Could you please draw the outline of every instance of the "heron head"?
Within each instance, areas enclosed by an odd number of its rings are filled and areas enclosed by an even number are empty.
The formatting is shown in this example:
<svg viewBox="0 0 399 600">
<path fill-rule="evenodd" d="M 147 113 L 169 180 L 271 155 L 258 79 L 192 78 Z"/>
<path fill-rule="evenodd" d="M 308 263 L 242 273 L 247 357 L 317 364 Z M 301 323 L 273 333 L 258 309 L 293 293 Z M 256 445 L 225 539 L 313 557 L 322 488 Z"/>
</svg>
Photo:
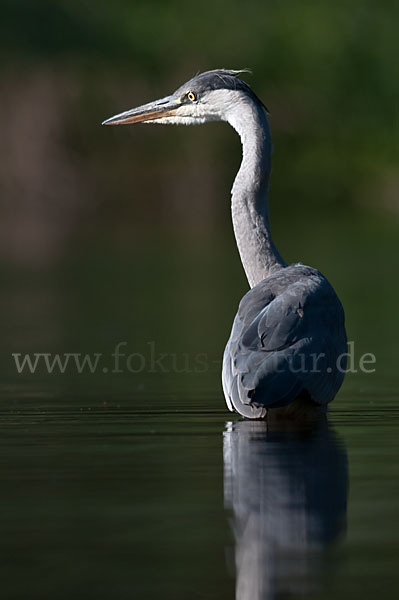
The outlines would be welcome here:
<svg viewBox="0 0 399 600">
<path fill-rule="evenodd" d="M 171 95 L 116 115 L 104 121 L 103 125 L 115 125 L 141 123 L 182 124 L 190 125 L 204 123 L 210 121 L 229 121 L 229 117 L 242 103 L 253 102 L 264 108 L 262 103 L 247 84 L 238 77 L 242 70 L 230 70 L 220 69 L 205 72 L 196 76 L 181 86 Z"/>
</svg>

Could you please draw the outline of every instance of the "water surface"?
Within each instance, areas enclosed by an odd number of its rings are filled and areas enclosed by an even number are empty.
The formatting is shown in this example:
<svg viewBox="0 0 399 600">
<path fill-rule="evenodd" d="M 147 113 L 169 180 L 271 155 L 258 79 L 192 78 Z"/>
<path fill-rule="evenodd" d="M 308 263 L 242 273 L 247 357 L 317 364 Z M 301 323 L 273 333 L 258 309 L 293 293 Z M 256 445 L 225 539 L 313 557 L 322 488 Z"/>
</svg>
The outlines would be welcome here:
<svg viewBox="0 0 399 600">
<path fill-rule="evenodd" d="M 339 273 L 346 255 L 319 258 L 340 292 L 346 309 L 349 337 L 356 341 L 356 366 L 360 355 L 370 351 L 378 357 L 375 373 L 350 372 L 337 399 L 332 404 L 327 419 L 294 427 L 248 423 L 226 411 L 220 385 L 220 357 L 240 294 L 245 291 L 245 281 L 221 266 L 231 262 L 223 249 L 211 247 L 208 252 L 185 256 L 181 248 L 162 264 L 148 256 L 145 263 L 120 257 L 90 258 L 51 273 L 11 274 L 0 301 L 6 317 L 1 345 L 3 374 L 0 392 L 1 455 L 0 582 L 2 597 L 13 600 L 29 598 L 181 598 L 254 600 L 268 598 L 396 598 L 399 588 L 398 556 L 399 442 L 398 378 L 396 371 L 394 333 L 398 320 L 395 296 L 359 293 L 367 288 L 370 273 L 361 269 Z M 65 373 L 47 371 L 41 363 L 35 373 L 18 373 L 11 353 L 101 353 L 99 368 L 93 373 L 68 367 Z M 123 342 L 119 364 L 115 372 L 116 346 Z M 391 315 L 389 327 L 383 311 Z"/>
</svg>

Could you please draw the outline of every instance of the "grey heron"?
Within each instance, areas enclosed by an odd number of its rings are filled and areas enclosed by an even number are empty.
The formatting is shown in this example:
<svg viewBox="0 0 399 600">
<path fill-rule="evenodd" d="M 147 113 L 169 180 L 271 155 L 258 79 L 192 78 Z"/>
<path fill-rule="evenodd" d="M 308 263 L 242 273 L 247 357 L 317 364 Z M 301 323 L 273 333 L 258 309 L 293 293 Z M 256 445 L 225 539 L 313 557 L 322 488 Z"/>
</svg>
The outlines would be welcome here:
<svg viewBox="0 0 399 600">
<path fill-rule="evenodd" d="M 268 193 L 272 146 L 266 108 L 249 86 L 239 76 L 243 71 L 219 69 L 199 74 L 182 85 L 171 95 L 116 115 L 104 121 L 105 125 L 149 123 L 194 125 L 212 121 L 225 121 L 235 129 L 241 138 L 243 158 L 232 188 L 232 221 L 238 249 L 250 288 L 240 303 L 224 353 L 222 375 L 223 388 L 228 408 L 247 418 L 265 418 L 268 410 L 305 403 L 324 406 L 334 398 L 342 383 L 345 371 L 347 342 L 343 308 L 333 288 L 325 277 L 314 268 L 300 264 L 287 265 L 276 248 L 271 235 L 268 213 Z"/>
</svg>

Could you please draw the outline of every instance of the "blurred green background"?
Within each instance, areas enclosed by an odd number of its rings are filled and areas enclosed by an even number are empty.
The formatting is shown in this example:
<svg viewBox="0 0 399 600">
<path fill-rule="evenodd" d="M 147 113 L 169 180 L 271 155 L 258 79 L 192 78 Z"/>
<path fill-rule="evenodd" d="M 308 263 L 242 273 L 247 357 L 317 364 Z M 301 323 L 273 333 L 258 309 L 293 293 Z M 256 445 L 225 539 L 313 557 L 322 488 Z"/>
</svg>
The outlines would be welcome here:
<svg viewBox="0 0 399 600">
<path fill-rule="evenodd" d="M 348 336 L 355 344 L 355 366 L 363 352 L 376 354 L 375 373 L 348 373 L 339 396 L 331 406 L 330 419 L 348 447 L 350 482 L 347 542 L 330 557 L 326 590 L 317 597 L 397 598 L 398 401 L 397 336 L 399 325 L 398 241 L 399 227 L 398 99 L 398 3 L 387 0 L 204 1 L 200 3 L 169 1 L 2 0 L 0 18 L 1 93 L 0 98 L 0 306 L 3 324 L 0 342 L 0 419 L 2 504 L 0 566 L 3 596 L 12 599 L 32 597 L 133 598 L 233 598 L 234 582 L 224 565 L 233 539 L 223 506 L 222 435 L 228 417 L 220 384 L 220 361 L 239 300 L 248 288 L 235 245 L 230 218 L 230 189 L 242 155 L 236 132 L 221 123 L 192 128 L 146 126 L 107 128 L 99 124 L 109 116 L 169 93 L 197 72 L 220 67 L 253 69 L 245 78 L 269 109 L 274 148 L 270 209 L 273 236 L 285 260 L 319 267 L 335 287 L 345 307 Z M 11 353 L 103 353 L 105 366 L 112 369 L 112 354 L 119 342 L 127 342 L 122 351 L 145 356 L 146 366 L 137 372 L 106 373 L 46 372 L 42 365 L 35 374 L 18 374 Z M 166 369 L 149 367 L 149 353 L 167 354 Z"/>
<path fill-rule="evenodd" d="M 206 352 L 211 366 L 195 383 L 218 391 L 220 356 L 240 297 L 248 289 L 232 235 L 229 204 L 230 188 L 240 161 L 240 140 L 225 123 L 195 128 L 149 127 L 104 128 L 99 125 L 105 117 L 171 92 L 197 72 L 213 68 L 252 68 L 253 74 L 244 76 L 269 108 L 274 147 L 270 210 L 275 242 L 288 262 L 300 261 L 320 268 L 334 284 L 346 309 L 349 338 L 356 340 L 359 352 L 375 352 L 379 361 L 378 372 L 385 374 L 394 368 L 395 333 L 398 323 L 397 245 L 399 218 L 397 30 L 398 6 L 392 1 L 270 1 L 184 3 L 171 1 L 130 1 L 2 0 L 0 29 L 2 73 L 0 153 L 1 157 L 0 259 L 3 276 L 2 309 L 6 317 L 3 341 L 5 373 L 16 377 L 11 352 L 108 351 L 124 339 L 134 351 L 142 351 L 151 340 L 163 352 Z"/>
</svg>

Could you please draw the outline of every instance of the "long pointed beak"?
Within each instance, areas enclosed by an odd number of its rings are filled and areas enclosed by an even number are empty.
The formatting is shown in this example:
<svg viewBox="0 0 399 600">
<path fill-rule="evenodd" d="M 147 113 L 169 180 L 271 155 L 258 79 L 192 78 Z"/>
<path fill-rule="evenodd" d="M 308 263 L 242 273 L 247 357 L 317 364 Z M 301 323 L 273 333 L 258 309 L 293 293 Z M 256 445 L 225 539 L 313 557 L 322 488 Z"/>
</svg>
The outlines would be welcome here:
<svg viewBox="0 0 399 600">
<path fill-rule="evenodd" d="M 129 110 L 109 118 L 102 123 L 102 125 L 112 125 L 131 124 L 150 121 L 166 117 L 173 116 L 178 108 L 182 105 L 173 96 L 169 96 Z"/>
</svg>

